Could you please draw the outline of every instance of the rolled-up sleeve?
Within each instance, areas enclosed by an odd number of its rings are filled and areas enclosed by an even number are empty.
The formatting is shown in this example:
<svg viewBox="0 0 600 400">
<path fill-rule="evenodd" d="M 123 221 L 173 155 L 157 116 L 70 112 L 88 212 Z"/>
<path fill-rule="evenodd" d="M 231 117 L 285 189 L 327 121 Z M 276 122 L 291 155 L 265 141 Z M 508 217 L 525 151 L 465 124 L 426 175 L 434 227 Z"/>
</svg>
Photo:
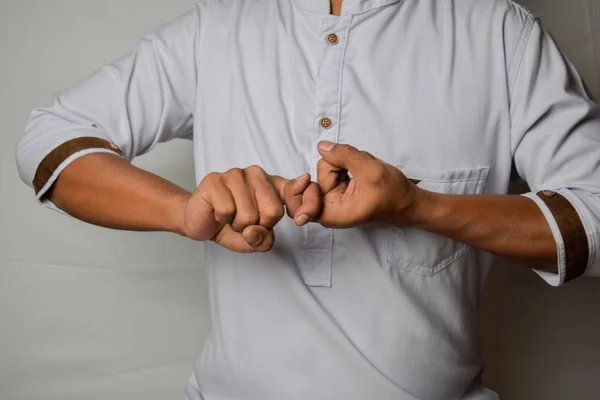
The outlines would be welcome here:
<svg viewBox="0 0 600 400">
<path fill-rule="evenodd" d="M 600 109 L 593 99 L 576 70 L 560 51 L 550 35 L 533 19 L 523 32 L 522 49 L 519 55 L 518 68 L 512 81 L 510 102 L 512 126 L 511 131 L 513 157 L 517 172 L 528 184 L 532 191 L 523 195 L 535 201 L 547 219 L 557 245 L 559 274 L 535 271 L 551 285 L 557 286 L 583 275 L 600 276 L 600 261 L 595 257 L 599 250 L 598 235 L 600 231 Z"/>
<path fill-rule="evenodd" d="M 42 204 L 53 207 L 44 196 L 62 171 L 73 161 L 87 154 L 102 152 L 117 154 L 130 161 L 153 148 L 157 143 L 192 135 L 193 128 L 193 113 L 196 96 L 196 54 L 206 6 L 200 2 L 195 9 L 156 29 L 148 36 L 139 42 L 132 53 L 102 68 L 72 88 L 56 96 L 52 106 L 34 110 L 29 117 L 24 134 L 17 147 L 16 156 L 19 172 L 23 181 L 32 187 Z"/>
</svg>

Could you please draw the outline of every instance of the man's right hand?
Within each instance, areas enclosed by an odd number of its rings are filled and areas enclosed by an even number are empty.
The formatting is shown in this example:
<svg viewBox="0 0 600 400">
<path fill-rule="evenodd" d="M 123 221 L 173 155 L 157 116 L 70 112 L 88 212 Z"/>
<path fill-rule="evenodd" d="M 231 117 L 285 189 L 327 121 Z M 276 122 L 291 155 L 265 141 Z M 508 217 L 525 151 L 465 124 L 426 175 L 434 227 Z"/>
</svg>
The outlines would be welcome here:
<svg viewBox="0 0 600 400">
<path fill-rule="evenodd" d="M 302 226 L 315 219 L 320 215 L 322 208 L 322 196 L 318 185 L 311 182 L 310 174 L 305 174 L 293 181 L 277 176 L 269 175 L 261 168 L 256 165 L 245 169 L 232 169 L 225 173 L 212 173 L 205 177 L 191 197 L 185 202 L 180 232 L 191 239 L 202 241 L 211 240 L 232 251 L 248 253 L 269 251 L 274 243 L 273 227 L 285 216 L 284 206 L 297 225 Z"/>
</svg>

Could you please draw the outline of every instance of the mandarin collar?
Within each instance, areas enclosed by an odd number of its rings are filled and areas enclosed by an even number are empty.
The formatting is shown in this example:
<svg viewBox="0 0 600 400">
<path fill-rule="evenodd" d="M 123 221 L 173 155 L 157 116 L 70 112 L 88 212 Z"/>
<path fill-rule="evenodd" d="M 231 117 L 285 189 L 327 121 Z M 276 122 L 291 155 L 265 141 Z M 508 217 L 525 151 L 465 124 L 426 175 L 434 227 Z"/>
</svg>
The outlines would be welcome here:
<svg viewBox="0 0 600 400">
<path fill-rule="evenodd" d="M 342 4 L 341 16 L 348 15 L 352 15 L 364 12 L 398 2 L 401 0 L 344 0 Z M 328 14 L 330 13 L 330 0 L 292 0 L 294 4 L 295 4 L 299 7 L 312 12 Z"/>
</svg>

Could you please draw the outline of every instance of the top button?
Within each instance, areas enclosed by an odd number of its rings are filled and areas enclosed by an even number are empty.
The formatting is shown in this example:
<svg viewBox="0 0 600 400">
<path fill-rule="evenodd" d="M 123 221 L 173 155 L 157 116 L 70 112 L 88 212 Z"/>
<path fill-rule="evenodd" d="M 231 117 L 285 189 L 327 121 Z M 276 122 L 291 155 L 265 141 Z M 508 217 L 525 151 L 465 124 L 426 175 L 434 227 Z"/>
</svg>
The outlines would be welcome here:
<svg viewBox="0 0 600 400">
<path fill-rule="evenodd" d="M 542 191 L 542 194 L 547 197 L 554 197 L 556 194 L 556 192 L 549 190 L 546 190 Z"/>
<path fill-rule="evenodd" d="M 330 33 L 327 37 L 327 40 L 330 44 L 335 45 L 339 43 L 339 39 L 338 35 L 334 33 Z"/>
</svg>

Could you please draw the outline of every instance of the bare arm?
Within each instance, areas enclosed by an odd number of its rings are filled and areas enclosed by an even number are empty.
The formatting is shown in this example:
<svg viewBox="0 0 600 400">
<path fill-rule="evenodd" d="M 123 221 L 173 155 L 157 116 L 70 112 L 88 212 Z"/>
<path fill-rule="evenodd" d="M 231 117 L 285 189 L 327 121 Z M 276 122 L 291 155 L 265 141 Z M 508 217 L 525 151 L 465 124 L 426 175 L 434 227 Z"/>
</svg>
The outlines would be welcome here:
<svg viewBox="0 0 600 400">
<path fill-rule="evenodd" d="M 105 153 L 88 154 L 76 160 L 63 171 L 48 193 L 48 198 L 58 207 L 74 217 L 93 224 L 109 228 L 138 231 L 167 231 L 182 234 L 180 227 L 185 205 L 191 194 L 183 189 L 153 174 L 135 167 L 117 155 Z"/>
<path fill-rule="evenodd" d="M 415 196 L 415 209 L 413 226 L 437 233 L 512 260 L 522 265 L 550 272 L 557 273 L 557 251 L 556 242 L 546 219 L 536 203 L 527 197 L 515 195 L 496 195 L 476 196 L 440 194 L 417 189 Z"/>
<path fill-rule="evenodd" d="M 557 272 L 557 246 L 547 221 L 537 205 L 531 199 L 520 196 L 502 195 L 477 196 L 473 195 L 450 195 L 427 191 L 415 185 L 397 168 L 351 146 L 322 142 L 320 148 L 323 158 L 319 164 L 319 181 L 325 196 L 325 206 L 319 222 L 327 226 L 343 228 L 372 223 L 380 223 L 414 227 L 434 232 L 516 261 L 528 267 L 542 268 L 547 272 Z M 351 171 L 353 178 L 349 179 L 346 171 Z"/>
<path fill-rule="evenodd" d="M 285 205 L 290 216 L 296 219 L 297 225 L 303 225 L 318 215 L 321 210 L 320 192 L 316 184 L 310 182 L 310 176 L 305 174 L 295 180 L 269 175 L 256 165 L 245 169 L 233 169 L 224 173 L 208 174 L 193 194 L 155 175 L 131 165 L 117 155 L 98 153 L 81 157 L 69 165 L 60 175 L 48 193 L 49 199 L 62 210 L 83 221 L 108 228 L 139 231 L 168 231 L 199 241 L 212 240 L 231 250 L 239 252 L 264 252 L 270 250 L 274 242 L 273 228 L 283 216 Z"/>
</svg>

